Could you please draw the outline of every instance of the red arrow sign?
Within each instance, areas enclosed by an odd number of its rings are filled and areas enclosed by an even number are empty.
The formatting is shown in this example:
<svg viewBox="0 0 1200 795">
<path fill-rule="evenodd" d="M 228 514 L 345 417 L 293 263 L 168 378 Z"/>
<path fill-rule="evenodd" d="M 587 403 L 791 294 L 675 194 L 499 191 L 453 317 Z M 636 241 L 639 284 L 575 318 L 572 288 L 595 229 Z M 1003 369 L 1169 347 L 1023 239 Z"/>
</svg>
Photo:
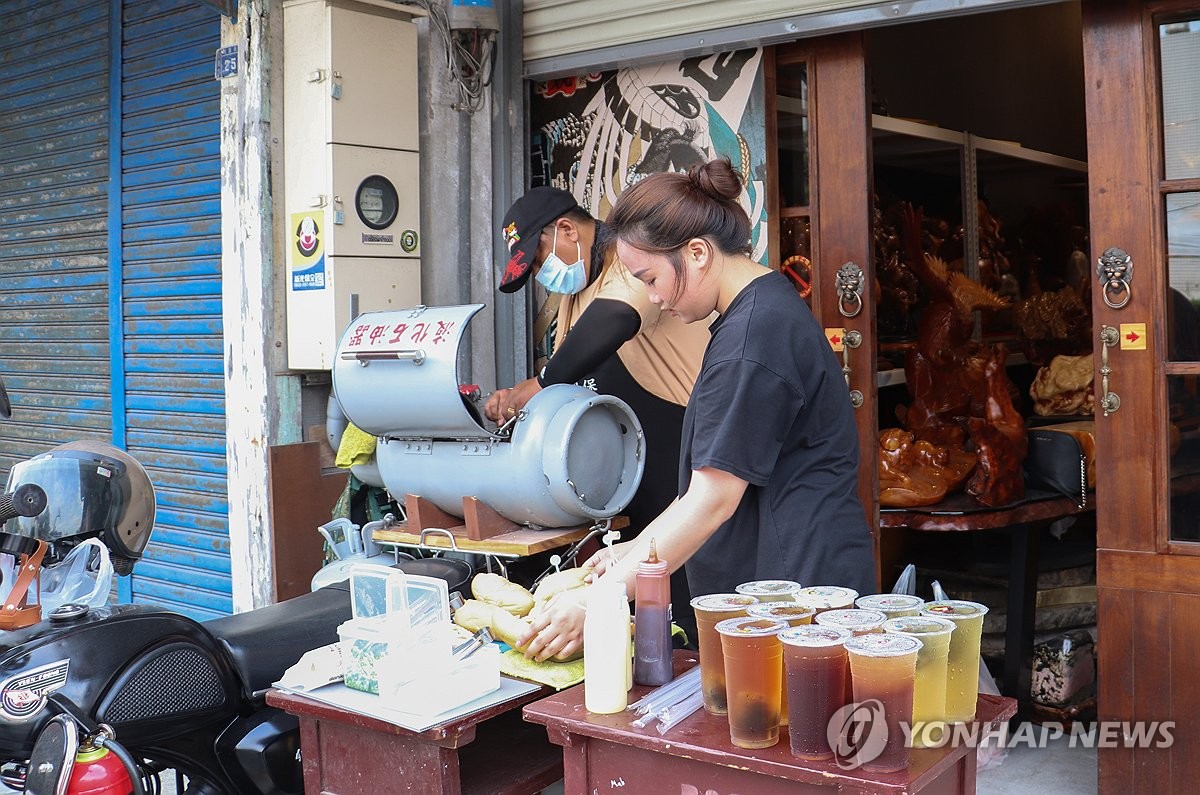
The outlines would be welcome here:
<svg viewBox="0 0 1200 795">
<path fill-rule="evenodd" d="M 1126 338 L 1130 343 L 1134 343 L 1141 337 L 1135 332 L 1130 331 L 1126 336 Z"/>
<path fill-rule="evenodd" d="M 835 346 L 841 344 L 841 338 L 839 335 L 835 335 L 829 338 L 830 342 Z"/>
</svg>

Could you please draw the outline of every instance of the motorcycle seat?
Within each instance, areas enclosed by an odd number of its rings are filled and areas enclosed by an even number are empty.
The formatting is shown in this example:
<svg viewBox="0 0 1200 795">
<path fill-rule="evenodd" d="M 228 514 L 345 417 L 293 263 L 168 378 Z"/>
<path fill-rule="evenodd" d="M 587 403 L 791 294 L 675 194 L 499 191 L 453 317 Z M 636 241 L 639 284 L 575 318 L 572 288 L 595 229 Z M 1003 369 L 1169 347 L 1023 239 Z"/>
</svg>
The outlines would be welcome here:
<svg viewBox="0 0 1200 795">
<path fill-rule="evenodd" d="M 352 618 L 349 582 L 340 582 L 279 603 L 243 613 L 204 622 L 204 626 L 226 649 L 241 678 L 245 696 L 249 698 L 268 688 L 308 651 L 338 641 L 338 626 Z"/>
</svg>

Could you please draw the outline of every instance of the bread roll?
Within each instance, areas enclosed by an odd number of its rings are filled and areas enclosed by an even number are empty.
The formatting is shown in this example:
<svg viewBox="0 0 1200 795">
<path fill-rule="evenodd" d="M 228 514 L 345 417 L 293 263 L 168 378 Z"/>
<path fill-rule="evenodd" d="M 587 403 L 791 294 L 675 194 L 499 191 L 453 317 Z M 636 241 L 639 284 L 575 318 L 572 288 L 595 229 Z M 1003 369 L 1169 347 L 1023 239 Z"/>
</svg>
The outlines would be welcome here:
<svg viewBox="0 0 1200 795">
<path fill-rule="evenodd" d="M 493 604 L 473 599 L 464 601 L 464 605 L 456 610 L 453 617 L 455 623 L 473 632 L 483 627 L 488 627 L 494 637 L 515 648 L 517 642 L 530 627 L 526 621 Z"/>
<path fill-rule="evenodd" d="M 533 595 L 536 601 L 546 603 L 557 593 L 586 585 L 585 578 L 593 572 L 591 567 L 578 567 L 559 571 L 545 577 L 534 590 Z"/>
<path fill-rule="evenodd" d="M 515 616 L 526 616 L 534 606 L 534 595 L 523 587 L 497 574 L 487 573 L 475 574 L 470 590 L 476 599 L 498 606 Z"/>
</svg>

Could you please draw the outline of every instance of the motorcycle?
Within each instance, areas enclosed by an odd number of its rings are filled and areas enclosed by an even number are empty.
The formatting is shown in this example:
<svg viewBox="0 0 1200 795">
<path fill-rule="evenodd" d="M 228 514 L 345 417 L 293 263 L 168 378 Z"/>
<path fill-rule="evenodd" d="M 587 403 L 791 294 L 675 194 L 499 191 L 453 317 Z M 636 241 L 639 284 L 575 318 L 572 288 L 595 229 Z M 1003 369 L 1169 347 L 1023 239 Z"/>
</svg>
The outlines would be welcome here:
<svg viewBox="0 0 1200 795">
<path fill-rule="evenodd" d="M 337 627 L 352 617 L 349 584 L 343 581 L 277 604 L 201 623 L 161 608 L 143 605 L 61 605 L 34 625 L 0 633 L 0 761 L 0 780 L 11 787 L 39 795 L 159 792 L 163 772 L 174 769 L 180 795 L 302 794 L 303 790 L 298 719 L 265 703 L 265 693 L 306 651 L 338 641 Z M 140 464 L 125 452 L 105 444 L 75 442 L 14 465 L 7 489 L 14 497 L 29 484 L 45 490 L 49 507 L 35 516 L 3 517 L 4 538 L 37 539 L 49 545 L 46 562 L 61 560 L 70 548 L 89 538 L 99 538 L 110 549 L 115 571 L 127 574 L 141 556 L 154 523 L 153 487 Z M 96 776 L 104 785 L 80 784 L 78 758 L 86 768 L 94 750 L 110 749 L 122 763 Z M 127 785 L 110 783 L 124 771 L 131 777 Z M 451 591 L 467 584 L 446 578 Z"/>
</svg>

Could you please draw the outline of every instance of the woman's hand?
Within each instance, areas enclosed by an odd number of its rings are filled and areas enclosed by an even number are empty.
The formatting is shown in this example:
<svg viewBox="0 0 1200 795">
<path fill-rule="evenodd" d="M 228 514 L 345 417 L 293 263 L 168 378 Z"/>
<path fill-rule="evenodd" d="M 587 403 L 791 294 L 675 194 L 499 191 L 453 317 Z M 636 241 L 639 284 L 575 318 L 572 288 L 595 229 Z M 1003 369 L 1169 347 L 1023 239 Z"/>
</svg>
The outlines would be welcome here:
<svg viewBox="0 0 1200 795">
<path fill-rule="evenodd" d="M 553 657 L 560 658 L 570 657 L 583 648 L 584 607 L 590 588 L 582 587 L 559 592 L 531 623 L 530 630 L 518 643 L 518 647 L 523 648 L 525 656 L 540 662 Z"/>
<path fill-rule="evenodd" d="M 602 576 L 613 564 L 621 559 L 629 550 L 634 542 L 628 541 L 607 547 L 603 547 L 582 564 L 583 568 L 592 567 L 593 571 L 586 578 L 588 582 L 594 582 Z"/>
</svg>

